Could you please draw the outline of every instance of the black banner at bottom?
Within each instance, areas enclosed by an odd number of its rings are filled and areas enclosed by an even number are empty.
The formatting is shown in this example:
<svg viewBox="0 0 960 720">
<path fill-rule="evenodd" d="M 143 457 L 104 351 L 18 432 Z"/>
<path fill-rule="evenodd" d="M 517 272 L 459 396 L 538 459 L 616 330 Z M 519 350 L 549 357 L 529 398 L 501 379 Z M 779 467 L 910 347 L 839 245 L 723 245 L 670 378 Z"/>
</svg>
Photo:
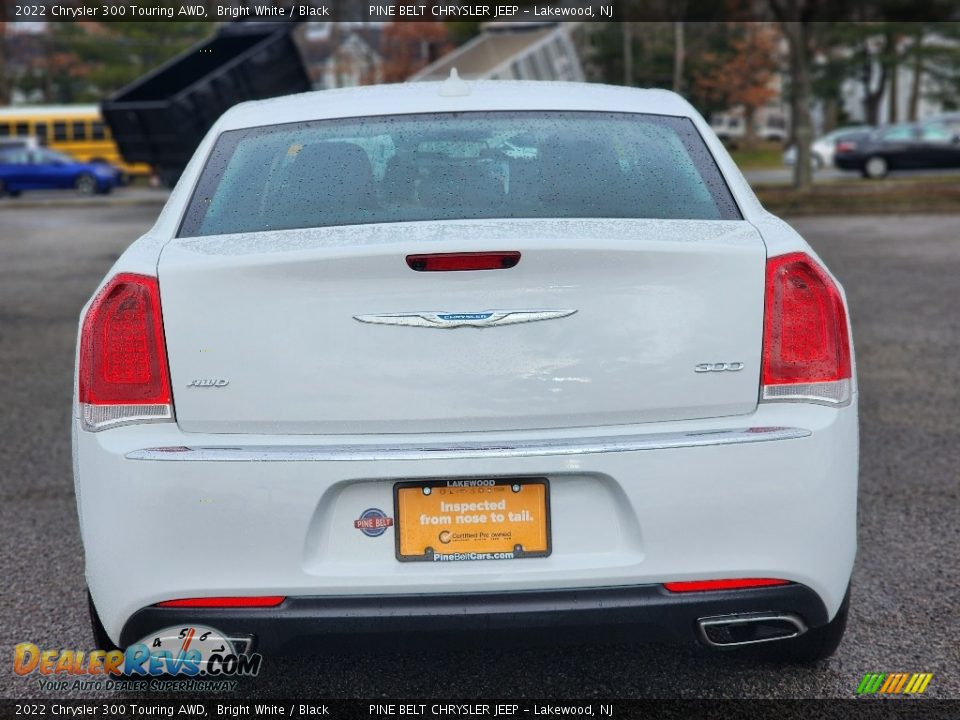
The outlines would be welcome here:
<svg viewBox="0 0 960 720">
<path fill-rule="evenodd" d="M 789 720 L 875 720 L 918 720 L 960 718 L 960 700 L 909 699 L 805 700 L 528 700 L 324 700 L 286 699 L 233 701 L 201 699 L 130 699 L 53 700 L 46 698 L 34 700 L 0 700 L 0 718 L 230 718 L 361 719 L 402 718 L 430 720 L 457 718 L 494 718 L 498 720 L 556 720 L 560 718 L 586 718 L 708 720 L 715 718 L 737 718 Z"/>
</svg>

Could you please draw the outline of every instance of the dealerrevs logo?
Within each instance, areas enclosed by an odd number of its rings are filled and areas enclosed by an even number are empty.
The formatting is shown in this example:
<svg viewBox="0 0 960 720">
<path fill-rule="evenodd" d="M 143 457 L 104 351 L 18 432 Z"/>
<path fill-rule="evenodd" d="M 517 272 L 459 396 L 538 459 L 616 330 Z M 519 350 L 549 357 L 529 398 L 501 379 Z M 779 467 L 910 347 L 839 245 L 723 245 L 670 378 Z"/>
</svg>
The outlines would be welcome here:
<svg viewBox="0 0 960 720">
<path fill-rule="evenodd" d="M 150 635 L 122 650 L 107 650 L 41 649 L 33 643 L 22 643 L 15 646 L 13 669 L 18 676 L 41 675 L 41 689 L 52 690 L 72 689 L 78 676 L 88 676 L 88 685 L 78 689 L 111 689 L 117 685 L 110 682 L 115 679 L 169 677 L 222 679 L 258 675 L 263 656 L 240 651 L 244 640 L 232 639 L 212 627 L 194 625 L 170 627 Z M 52 676 L 70 678 L 57 683 Z"/>
</svg>

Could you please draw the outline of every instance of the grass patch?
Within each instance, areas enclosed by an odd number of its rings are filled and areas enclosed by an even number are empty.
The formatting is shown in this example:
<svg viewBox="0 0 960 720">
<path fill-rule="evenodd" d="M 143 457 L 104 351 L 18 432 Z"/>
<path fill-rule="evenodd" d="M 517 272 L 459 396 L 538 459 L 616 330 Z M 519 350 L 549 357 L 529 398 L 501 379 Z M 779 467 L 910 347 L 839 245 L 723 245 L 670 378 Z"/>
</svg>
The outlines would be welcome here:
<svg viewBox="0 0 960 720">
<path fill-rule="evenodd" d="M 956 213 L 960 213 L 960 178 L 954 177 L 945 182 L 940 178 L 913 179 L 910 183 L 898 178 L 879 182 L 861 181 L 840 181 L 815 185 L 812 189 L 800 192 L 784 186 L 762 186 L 755 188 L 756 194 L 767 209 L 776 214 L 793 215 L 850 214 Z"/>
<path fill-rule="evenodd" d="M 777 142 L 758 142 L 754 148 L 749 150 L 741 146 L 736 149 L 731 149 L 730 153 L 733 159 L 741 170 L 758 170 L 779 169 L 785 167 L 783 163 L 783 145 Z"/>
</svg>

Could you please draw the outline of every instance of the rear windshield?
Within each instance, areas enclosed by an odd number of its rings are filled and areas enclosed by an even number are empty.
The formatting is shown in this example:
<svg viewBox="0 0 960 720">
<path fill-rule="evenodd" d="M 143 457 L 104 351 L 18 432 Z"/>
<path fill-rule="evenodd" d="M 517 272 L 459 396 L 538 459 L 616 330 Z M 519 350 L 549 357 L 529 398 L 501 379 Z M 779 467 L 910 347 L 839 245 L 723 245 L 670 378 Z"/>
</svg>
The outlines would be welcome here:
<svg viewBox="0 0 960 720">
<path fill-rule="evenodd" d="M 708 149 L 690 119 L 638 114 L 579 112 L 469 112 L 441 114 L 384 116 L 291 123 L 225 132 L 219 137 L 197 185 L 179 235 L 194 236 L 341 225 L 458 219 L 523 218 L 626 218 L 741 219 L 738 209 Z"/>
</svg>

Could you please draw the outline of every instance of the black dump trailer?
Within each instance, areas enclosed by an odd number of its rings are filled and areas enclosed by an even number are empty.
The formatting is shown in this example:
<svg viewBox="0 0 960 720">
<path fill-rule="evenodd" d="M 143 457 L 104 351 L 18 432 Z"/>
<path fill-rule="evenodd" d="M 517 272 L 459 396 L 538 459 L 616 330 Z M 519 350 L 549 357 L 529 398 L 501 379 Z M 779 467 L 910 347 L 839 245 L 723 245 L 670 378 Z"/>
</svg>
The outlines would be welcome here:
<svg viewBox="0 0 960 720">
<path fill-rule="evenodd" d="M 198 44 L 124 88 L 102 103 L 102 113 L 126 162 L 149 163 L 167 186 L 174 184 L 204 136 L 223 112 L 240 102 L 311 90 L 310 82 L 291 33 L 298 24 L 293 22 L 235 22 L 223 26 L 216 35 Z"/>
</svg>

